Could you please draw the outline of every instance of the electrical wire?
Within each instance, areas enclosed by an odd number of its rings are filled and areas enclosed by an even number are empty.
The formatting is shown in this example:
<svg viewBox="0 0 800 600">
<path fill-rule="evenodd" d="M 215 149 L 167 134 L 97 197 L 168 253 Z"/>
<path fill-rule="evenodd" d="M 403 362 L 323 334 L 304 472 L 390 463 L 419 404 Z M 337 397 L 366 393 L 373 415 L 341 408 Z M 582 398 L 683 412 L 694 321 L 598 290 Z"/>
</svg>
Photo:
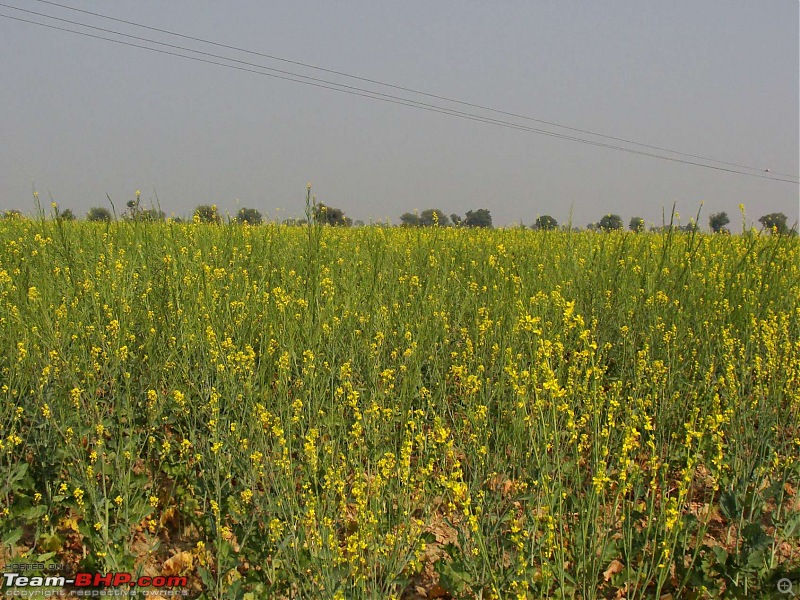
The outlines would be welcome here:
<svg viewBox="0 0 800 600">
<path fill-rule="evenodd" d="M 153 40 L 39 13 L 0 3 L 2 6 L 60 21 L 133 39 L 236 63 L 230 64 L 133 43 L 3 14 L 0 17 L 87 37 L 204 63 L 225 67 L 256 74 L 367 98 L 429 111 L 465 119 L 590 145 L 668 161 L 753 177 L 796 184 L 796 181 L 767 175 L 745 172 L 651 153 L 525 126 L 510 122 L 438 106 L 392 95 L 302 75 L 215 54 Z M 271 71 L 266 73 L 255 68 Z"/>
<path fill-rule="evenodd" d="M 650 149 L 738 168 L 769 173 L 768 169 L 706 157 L 701 155 L 689 153 L 596 132 L 586 129 L 574 127 L 521 114 L 494 108 L 416 89 L 356 75 L 307 63 L 247 49 L 202 38 L 196 37 L 119 18 L 54 2 L 50 0 L 34 0 L 40 3 L 105 19 L 189 40 L 286 63 L 390 88 L 499 114 L 564 129 Z M 775 175 L 797 179 L 799 175 L 776 172 L 771 172 Z"/>
</svg>

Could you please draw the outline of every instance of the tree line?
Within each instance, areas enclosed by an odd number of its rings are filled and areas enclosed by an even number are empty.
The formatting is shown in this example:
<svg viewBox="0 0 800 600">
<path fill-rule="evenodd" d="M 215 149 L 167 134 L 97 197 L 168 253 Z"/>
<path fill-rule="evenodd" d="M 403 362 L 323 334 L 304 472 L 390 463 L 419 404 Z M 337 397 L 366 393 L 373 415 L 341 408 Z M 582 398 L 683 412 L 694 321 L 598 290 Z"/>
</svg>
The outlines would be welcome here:
<svg viewBox="0 0 800 600">
<path fill-rule="evenodd" d="M 485 208 L 466 211 L 463 217 L 455 213 L 448 215 L 438 208 L 431 208 L 418 212 L 404 212 L 399 219 L 401 227 L 448 227 L 491 228 L 493 224 L 490 211 Z M 315 205 L 312 215 L 313 220 L 324 225 L 345 227 L 365 225 L 363 221 L 354 221 L 341 209 L 320 203 Z M 137 191 L 135 199 L 127 202 L 126 209 L 121 216 L 124 221 L 156 222 L 166 220 L 167 214 L 159 208 L 146 208 L 142 205 Z M 784 235 L 797 233 L 788 226 L 788 218 L 783 212 L 765 214 L 757 220 L 763 228 L 771 232 Z M 200 223 L 221 224 L 224 220 L 216 205 L 201 204 L 193 212 L 191 221 Z M 624 222 L 621 216 L 616 214 L 606 214 L 599 221 L 589 223 L 585 229 L 592 231 L 615 231 L 624 229 Z M 255 226 L 263 223 L 263 216 L 258 209 L 243 207 L 230 222 Z M 709 215 L 709 228 L 713 233 L 730 234 L 727 226 L 731 220 L 725 211 Z M 105 207 L 91 207 L 86 215 L 86 220 L 92 222 L 111 222 L 115 215 Z M 541 215 L 530 225 L 530 229 L 546 231 L 560 229 L 558 221 L 550 215 Z M 628 229 L 634 232 L 643 232 L 646 228 L 644 218 L 632 217 L 628 223 Z M 61 211 L 56 208 L 55 217 L 64 222 L 78 219 L 71 209 Z M 0 214 L 3 219 L 24 218 L 23 212 L 11 209 Z M 684 232 L 699 231 L 697 222 L 691 221 L 687 225 L 673 227 Z M 307 218 L 289 218 L 282 222 L 287 225 L 301 225 L 307 223 Z M 659 231 L 668 227 L 651 226 L 650 231 Z M 174 222 L 183 222 L 181 217 L 171 217 Z M 560 228 L 580 229 L 571 225 Z"/>
</svg>

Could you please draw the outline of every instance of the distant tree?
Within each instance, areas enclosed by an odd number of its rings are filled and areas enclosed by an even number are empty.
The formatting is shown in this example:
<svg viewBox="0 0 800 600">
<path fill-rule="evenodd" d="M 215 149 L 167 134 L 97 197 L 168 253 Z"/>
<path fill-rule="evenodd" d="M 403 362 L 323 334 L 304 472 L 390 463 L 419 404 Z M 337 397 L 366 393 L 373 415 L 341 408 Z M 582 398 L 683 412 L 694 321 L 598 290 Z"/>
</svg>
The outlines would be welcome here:
<svg viewBox="0 0 800 600">
<path fill-rule="evenodd" d="M 723 212 L 711 214 L 709 218 L 709 225 L 714 233 L 720 233 L 724 230 L 726 225 L 730 223 L 730 220 L 726 212 Z"/>
<path fill-rule="evenodd" d="M 787 216 L 782 213 L 771 213 L 761 217 L 759 221 L 764 227 L 771 232 L 776 232 L 779 234 L 787 234 L 789 230 L 787 223 Z"/>
<path fill-rule="evenodd" d="M 2 213 L 2 218 L 11 220 L 12 219 L 23 219 L 24 217 L 23 213 L 16 209 L 10 209 Z"/>
<path fill-rule="evenodd" d="M 589 231 L 599 231 L 601 228 L 599 223 L 597 222 L 591 222 L 587 224 L 586 229 Z"/>
<path fill-rule="evenodd" d="M 61 221 L 72 221 L 76 220 L 76 217 L 72 210 L 68 208 L 63 211 L 59 212 L 58 217 Z"/>
<path fill-rule="evenodd" d="M 363 220 L 359 219 L 357 220 L 355 220 L 353 224 L 356 227 L 363 227 L 365 226 L 365 222 Z"/>
<path fill-rule="evenodd" d="M 151 222 L 162 221 L 166 219 L 166 215 L 162 210 L 155 208 L 146 209 L 141 205 L 140 191 L 137 190 L 134 199 L 130 200 L 126 203 L 127 209 L 123 214 L 123 219 L 130 221 L 142 221 Z"/>
<path fill-rule="evenodd" d="M 127 209 L 122 215 L 123 219 L 128 220 L 140 220 L 140 213 L 142 209 L 140 207 L 140 199 L 139 194 L 137 191 L 135 200 L 131 200 L 126 203 Z"/>
<path fill-rule="evenodd" d="M 492 218 L 489 210 L 482 208 L 474 211 L 468 211 L 465 213 L 465 217 L 463 221 L 463 225 L 470 227 L 492 228 Z"/>
<path fill-rule="evenodd" d="M 123 219 L 131 221 L 135 221 L 154 222 L 166 220 L 166 215 L 162 210 L 154 208 L 148 209 L 143 208 L 140 203 L 138 194 L 137 192 L 136 200 L 131 200 L 126 203 L 128 209 L 123 215 Z"/>
<path fill-rule="evenodd" d="M 142 220 L 150 222 L 164 221 L 167 217 L 166 213 L 162 210 L 154 208 L 144 210 L 141 214 Z"/>
<path fill-rule="evenodd" d="M 695 232 L 699 230 L 699 225 L 698 227 L 697 223 L 692 220 L 689 223 L 679 228 L 680 230 L 681 231 L 690 233 Z"/>
<path fill-rule="evenodd" d="M 437 225 L 443 227 L 449 225 L 449 220 L 446 214 L 439 209 L 425 209 L 419 216 L 421 226 L 432 226 Z"/>
<path fill-rule="evenodd" d="M 622 218 L 618 215 L 614 214 L 608 214 L 603 216 L 599 223 L 599 228 L 605 231 L 619 230 L 623 228 L 623 222 Z"/>
<path fill-rule="evenodd" d="M 443 219 L 449 221 L 449 220 L 440 209 L 425 209 L 420 214 L 420 221 L 422 226 L 432 226 L 436 224 L 442 224 Z"/>
<path fill-rule="evenodd" d="M 251 208 L 241 208 L 237 214 L 236 221 L 239 223 L 246 223 L 250 225 L 260 225 L 263 221 L 262 214 L 257 209 Z"/>
<path fill-rule="evenodd" d="M 458 226 L 462 224 L 462 219 L 458 214 L 454 213 L 453 212 L 450 216 L 450 220 L 454 226 Z"/>
<path fill-rule="evenodd" d="M 88 210 L 87 216 L 87 221 L 94 222 L 108 222 L 112 220 L 112 216 L 111 212 L 107 209 L 103 207 L 93 207 Z"/>
<path fill-rule="evenodd" d="M 638 233 L 644 231 L 645 225 L 644 219 L 640 217 L 632 217 L 629 222 L 629 229 L 634 232 Z"/>
<path fill-rule="evenodd" d="M 221 217 L 218 213 L 216 205 L 198 205 L 195 209 L 193 217 L 201 223 L 209 223 L 218 224 L 222 221 Z"/>
<path fill-rule="evenodd" d="M 548 215 L 538 216 L 533 229 L 542 230 L 553 230 L 558 228 L 558 224 L 556 219 Z"/>
<path fill-rule="evenodd" d="M 421 225 L 421 219 L 419 215 L 412 213 L 407 212 L 400 216 L 400 220 L 402 225 L 408 227 L 415 227 Z"/>
<path fill-rule="evenodd" d="M 352 225 L 352 220 L 346 216 L 343 210 L 338 208 L 327 206 L 321 203 L 315 206 L 314 213 L 314 219 L 318 222 L 322 224 L 334 226 L 348 226 Z"/>
<path fill-rule="evenodd" d="M 286 226 L 301 226 L 307 224 L 307 220 L 304 218 L 287 218 L 282 221 L 282 224 Z"/>
</svg>

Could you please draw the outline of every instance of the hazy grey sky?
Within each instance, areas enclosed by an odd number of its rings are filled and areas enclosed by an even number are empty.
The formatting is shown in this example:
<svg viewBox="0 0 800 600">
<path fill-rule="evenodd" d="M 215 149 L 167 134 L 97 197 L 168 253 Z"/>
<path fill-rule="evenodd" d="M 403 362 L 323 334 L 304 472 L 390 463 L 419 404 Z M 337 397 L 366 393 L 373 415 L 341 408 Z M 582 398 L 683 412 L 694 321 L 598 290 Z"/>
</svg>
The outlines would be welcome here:
<svg viewBox="0 0 800 600">
<path fill-rule="evenodd" d="M 311 181 L 319 201 L 342 208 L 354 219 L 397 219 L 402 212 L 438 206 L 448 214 L 486 206 L 498 225 L 533 221 L 543 213 L 565 222 L 572 206 L 574 222 L 582 226 L 611 212 L 658 222 L 675 201 L 684 223 L 705 202 L 701 219 L 705 227 L 709 213 L 726 210 L 737 225 L 739 202 L 752 218 L 777 210 L 798 219 L 798 186 L 679 164 L 426 112 L 118 45 L 0 18 L 0 209 L 32 210 L 31 186 L 82 216 L 91 205 L 107 205 L 107 192 L 120 208 L 140 188 L 145 201 L 156 191 L 165 212 L 189 215 L 196 204 L 213 203 L 232 214 L 245 205 L 274 218 L 301 214 L 306 183 Z M 259 2 L 56 0 L 70 6 L 593 131 L 796 176 L 800 172 L 798 110 L 798 4 L 797 0 L 549 1 Z M 147 37 L 159 35 L 30 0 L 0 0 L 6 4 Z M 329 75 L 160 35 L 157 39 L 313 76 Z M 1 6 L 1 14 L 46 21 Z"/>
</svg>

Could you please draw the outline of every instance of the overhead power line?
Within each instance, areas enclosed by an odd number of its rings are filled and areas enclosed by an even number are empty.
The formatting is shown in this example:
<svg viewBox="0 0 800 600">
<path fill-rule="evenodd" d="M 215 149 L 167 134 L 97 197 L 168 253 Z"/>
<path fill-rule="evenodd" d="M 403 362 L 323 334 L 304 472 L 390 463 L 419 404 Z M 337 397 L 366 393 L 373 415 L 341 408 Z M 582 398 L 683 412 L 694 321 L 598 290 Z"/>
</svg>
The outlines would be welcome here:
<svg viewBox="0 0 800 600">
<path fill-rule="evenodd" d="M 274 55 L 184 34 L 131 21 L 92 11 L 86 10 L 47 0 L 36 0 L 37 2 L 140 28 L 210 45 L 323 72 L 419 95 L 511 117 L 598 137 L 654 150 L 738 168 L 762 172 L 771 172 L 762 166 L 758 167 L 716 159 L 697 154 L 693 154 L 623 138 L 600 133 L 586 129 L 566 125 L 492 107 L 453 98 L 379 80 L 356 75 Z M 775 175 L 797 179 L 799 175 L 776 172 L 771 173 Z"/>
<path fill-rule="evenodd" d="M 209 64 L 225 67 L 256 74 L 367 98 L 410 107 L 470 120 L 590 145 L 668 161 L 748 176 L 796 184 L 795 180 L 781 178 L 771 174 L 751 173 L 638 150 L 526 126 L 511 122 L 448 108 L 415 100 L 304 75 L 181 46 L 129 34 L 16 7 L 0 2 L 0 6 L 70 24 L 169 48 L 201 55 L 201 57 L 193 56 L 66 28 L 3 14 L 0 17 L 113 43 Z M 218 62 L 209 58 L 214 58 L 229 62 Z"/>
<path fill-rule="evenodd" d="M 649 149 L 734 167 L 767 173 L 765 168 L 720 160 L 618 137 L 570 126 L 525 115 L 427 92 L 412 88 L 352 74 L 307 63 L 192 36 L 169 30 L 146 25 L 46 0 L 35 0 L 41 3 L 161 33 L 214 46 L 303 67 L 360 81 L 420 95 L 494 113 L 560 128 L 578 133 L 588 134 L 610 140 L 630 144 Z M 798 175 L 774 172 L 772 174 L 796 179 Z"/>
</svg>

